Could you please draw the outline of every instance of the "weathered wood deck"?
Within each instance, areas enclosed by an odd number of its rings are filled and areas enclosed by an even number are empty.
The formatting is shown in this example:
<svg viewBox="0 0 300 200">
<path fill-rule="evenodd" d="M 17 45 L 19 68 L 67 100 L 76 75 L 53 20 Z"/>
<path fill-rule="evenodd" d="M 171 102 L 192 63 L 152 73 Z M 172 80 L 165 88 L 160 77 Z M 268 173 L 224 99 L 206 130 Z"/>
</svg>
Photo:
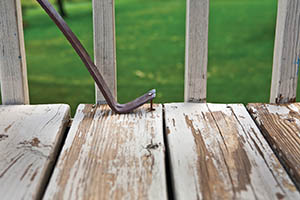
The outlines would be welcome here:
<svg viewBox="0 0 300 200">
<path fill-rule="evenodd" d="M 0 106 L 0 193 L 0 199 L 38 199 L 42 197 L 49 177 L 52 173 L 53 166 L 57 157 L 67 125 L 69 121 L 69 115 L 70 109 L 68 105 L 41 105 L 37 106 L 27 105 L 19 105 L 15 106 Z"/>
<path fill-rule="evenodd" d="M 71 127 L 65 131 L 68 124 L 69 114 L 69 107 L 65 105 L 21 106 L 0 106 L 0 153 L 1 157 L 0 164 L 0 189 L 1 199 L 167 199 L 300 199 L 299 186 L 299 151 L 300 147 L 299 104 L 282 105 L 250 104 L 248 107 L 256 122 L 252 118 L 244 105 L 237 104 L 175 103 L 155 106 L 155 111 L 149 111 L 147 105 L 130 114 L 122 115 L 114 114 L 107 106 L 79 105 Z"/>
<path fill-rule="evenodd" d="M 206 104 L 206 98 L 209 4 L 209 0 L 187 0 L 186 31 L 185 87 L 185 101 L 195 103 L 185 103 L 157 104 L 154 111 L 150 111 L 146 105 L 129 114 L 123 115 L 114 114 L 106 105 L 79 105 L 72 124 L 70 117 L 70 109 L 68 105 L 20 105 L 29 103 L 21 6 L 20 0 L 0 0 L 0 7 L 0 73 L 2 105 L 0 111 L 0 200 L 23 199 L 96 199 L 189 199 L 300 199 L 300 103 L 295 104 L 299 63 L 300 29 L 299 22 L 300 0 L 278 0 L 278 8 L 270 102 L 275 104 L 250 104 L 246 107 L 241 104 Z M 100 0 L 93 3 L 95 61 L 108 84 L 113 95 L 117 97 L 114 0 Z M 105 103 L 98 90 L 96 102 Z"/>
</svg>

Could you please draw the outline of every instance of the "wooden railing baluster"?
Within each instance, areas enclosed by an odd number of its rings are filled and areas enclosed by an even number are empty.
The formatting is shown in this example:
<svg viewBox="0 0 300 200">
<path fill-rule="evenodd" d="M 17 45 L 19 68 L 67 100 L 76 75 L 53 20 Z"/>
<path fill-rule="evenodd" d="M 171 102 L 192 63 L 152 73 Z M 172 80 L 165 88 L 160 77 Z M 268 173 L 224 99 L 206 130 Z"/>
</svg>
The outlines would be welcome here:
<svg viewBox="0 0 300 200">
<path fill-rule="evenodd" d="M 27 79 L 27 73 L 25 51 L 24 43 L 23 26 L 21 6 L 21 0 L 1 0 L 0 4 L 0 64 L 1 88 L 2 104 L 29 104 L 28 84 Z"/>
<path fill-rule="evenodd" d="M 207 74 L 207 65 L 208 43 L 208 32 L 209 4 L 209 0 L 187 0 L 186 15 L 186 34 L 185 67 L 185 102 L 206 102 L 206 96 Z"/>
<path fill-rule="evenodd" d="M 115 35 L 115 14 L 114 10 L 115 8 L 114 4 L 114 0 L 93 0 L 93 12 L 94 34 L 94 51 L 95 63 L 98 68 L 103 76 L 110 89 L 112 93 L 115 97 L 117 99 L 116 61 Z M 104 97 L 96 85 L 96 103 L 106 103 Z"/>
<path fill-rule="evenodd" d="M 273 67 L 270 100 L 271 103 L 281 103 L 296 102 L 296 96 L 298 73 L 300 61 L 300 0 L 278 0 L 278 7 L 277 18 L 276 33 L 274 50 Z"/>
</svg>

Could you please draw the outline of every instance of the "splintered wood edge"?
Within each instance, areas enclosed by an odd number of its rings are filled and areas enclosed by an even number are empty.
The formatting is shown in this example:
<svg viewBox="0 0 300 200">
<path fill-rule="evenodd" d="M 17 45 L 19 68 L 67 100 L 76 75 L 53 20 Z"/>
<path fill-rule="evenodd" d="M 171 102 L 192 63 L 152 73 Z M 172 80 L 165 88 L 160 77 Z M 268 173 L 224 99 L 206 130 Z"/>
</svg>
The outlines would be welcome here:
<svg viewBox="0 0 300 200">
<path fill-rule="evenodd" d="M 139 180 L 145 179 L 145 175 L 143 171 L 147 168 L 152 171 L 151 181 L 139 183 L 139 188 L 142 187 L 148 195 L 142 197 L 148 199 L 167 199 L 167 193 L 165 167 L 165 161 L 164 152 L 165 150 L 163 138 L 163 114 L 161 105 L 154 105 L 155 111 L 149 112 L 149 105 L 145 105 L 130 114 L 123 114 L 121 115 L 113 113 L 108 106 L 102 105 L 85 105 L 81 104 L 78 107 L 73 123 L 68 135 L 64 146 L 44 197 L 47 199 L 65 198 L 69 197 L 72 198 L 75 194 L 79 198 L 88 198 L 89 193 L 93 191 L 98 187 L 97 192 L 92 194 L 96 198 L 104 198 L 110 195 L 110 199 L 116 198 L 114 193 L 115 189 L 110 189 L 99 183 L 95 184 L 89 176 L 85 176 L 85 182 L 77 182 L 84 173 L 88 173 L 95 168 L 90 165 L 88 170 L 86 167 L 82 166 L 77 162 L 86 162 L 87 154 L 91 153 L 96 156 L 101 156 L 103 152 L 101 148 L 116 140 L 119 148 L 127 148 L 128 154 L 141 161 L 143 154 L 150 154 L 143 165 L 139 165 L 137 169 L 141 170 L 142 175 Z M 136 181 L 135 176 L 131 177 L 123 178 L 117 170 L 114 176 L 120 177 L 124 181 L 130 180 L 134 178 L 133 186 L 136 187 Z M 125 131 L 122 137 L 112 137 L 107 133 L 119 132 Z M 91 145 L 100 140 L 102 145 L 97 145 L 97 148 L 91 148 L 86 145 Z M 151 157 L 156 160 L 152 163 L 149 167 L 146 161 Z M 106 177 L 104 173 L 96 173 L 93 178 L 98 180 L 97 176 Z M 87 190 L 83 191 L 77 187 L 83 188 L 87 183 L 91 187 Z M 132 128 L 121 129 L 127 123 L 133 124 Z M 136 137 L 135 131 L 141 130 L 141 137 Z M 127 138 L 128 133 L 132 134 L 133 140 Z M 102 160 L 105 164 L 108 158 L 102 158 Z M 106 169 L 102 164 L 100 171 Z M 112 159 L 113 161 L 118 160 L 120 156 Z M 119 144 L 119 140 L 126 141 Z M 137 141 L 140 145 L 134 145 Z M 118 187 L 123 188 L 126 184 Z M 148 128 L 151 134 L 147 133 Z M 97 194 L 102 190 L 102 194 Z M 112 127 L 116 128 L 115 132 Z M 112 149 L 115 147 L 107 147 Z M 129 161 L 133 159 L 125 159 Z M 118 185 L 116 181 L 114 185 Z M 74 148 L 77 151 L 74 153 Z M 102 133 L 100 135 L 95 133 Z M 72 159 L 75 159 L 73 163 Z M 135 148 L 139 151 L 134 150 Z"/>
<path fill-rule="evenodd" d="M 202 110 L 209 110 L 209 115 L 213 115 L 217 111 L 222 111 L 224 116 L 228 116 L 234 120 L 238 128 L 238 137 L 243 144 L 243 148 L 251 164 L 252 169 L 250 174 L 248 174 L 251 186 L 254 189 L 249 189 L 248 192 L 253 192 L 252 196 L 258 199 L 257 194 L 261 198 L 285 198 L 296 199 L 300 198 L 299 194 L 288 176 L 269 146 L 260 133 L 254 122 L 243 105 L 196 104 L 188 104 L 174 103 L 172 104 L 165 104 L 165 115 L 168 146 L 170 153 L 173 183 L 175 194 L 177 199 L 201 198 L 202 192 L 200 181 L 203 177 L 197 181 L 196 177 L 199 175 L 196 165 L 197 156 L 193 134 L 185 134 L 193 131 L 189 127 L 193 125 L 195 132 L 202 129 L 203 123 L 196 122 L 197 119 L 194 113 L 201 114 L 197 117 L 201 117 Z M 212 145 L 214 140 L 219 140 L 214 136 L 210 136 L 215 133 L 211 132 L 203 138 L 204 144 L 209 146 L 206 150 L 218 152 Z M 181 111 L 173 112 L 181 108 L 189 118 L 186 125 L 184 125 L 184 118 Z M 233 191 L 233 195 L 242 195 L 236 198 L 249 197 L 250 193 L 237 193 Z M 195 175 L 185 177 L 184 172 L 189 171 Z M 217 174 L 221 174 L 221 166 L 218 166 Z M 183 147 L 175 147 L 186 143 L 189 145 Z M 227 192 L 221 194 L 222 198 L 226 198 Z M 175 141 L 181 133 L 180 139 L 176 143 Z M 214 187 L 220 185 L 216 182 L 214 182 Z M 221 125 L 221 132 L 226 130 Z M 196 194 L 201 196 L 190 196 Z M 242 137 L 247 141 L 242 141 Z M 235 170 L 228 168 L 233 172 Z M 173 118 L 171 117 L 170 113 L 172 113 Z M 210 162 L 206 161 L 205 165 Z M 186 133 L 183 129 L 187 129 Z M 213 156 L 221 156 L 216 154 Z M 187 165 L 185 169 L 183 165 Z M 189 185 L 188 181 L 192 181 Z M 260 175 L 262 172 L 264 175 Z"/>
</svg>

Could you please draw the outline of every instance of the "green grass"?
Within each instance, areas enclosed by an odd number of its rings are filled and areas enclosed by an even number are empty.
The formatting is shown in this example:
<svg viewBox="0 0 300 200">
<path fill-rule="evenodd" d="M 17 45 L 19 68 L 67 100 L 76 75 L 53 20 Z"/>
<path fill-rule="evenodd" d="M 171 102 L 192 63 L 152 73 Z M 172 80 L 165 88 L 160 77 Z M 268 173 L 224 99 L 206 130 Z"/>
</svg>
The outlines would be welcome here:
<svg viewBox="0 0 300 200">
<path fill-rule="evenodd" d="M 185 0 L 117 0 L 116 5 L 117 64 L 118 90 L 118 98 L 121 103 L 131 100 L 152 88 L 156 88 L 158 92 L 156 102 L 176 102 L 183 101 L 184 75 L 185 4 Z M 225 103 L 234 102 L 268 102 L 271 79 L 273 49 L 276 14 L 276 2 L 272 0 L 214 0 L 210 5 L 209 44 L 208 83 L 208 101 Z M 71 105 L 73 113 L 79 103 L 94 103 L 94 90 L 93 81 L 77 55 L 62 35 L 42 10 L 38 9 L 28 9 L 24 18 L 29 25 L 25 30 L 25 34 L 29 81 L 31 103 L 67 103 Z M 67 10 L 69 14 L 68 23 L 92 55 L 93 44 L 92 37 L 92 16 L 91 3 L 78 3 L 74 4 L 67 4 Z"/>
</svg>

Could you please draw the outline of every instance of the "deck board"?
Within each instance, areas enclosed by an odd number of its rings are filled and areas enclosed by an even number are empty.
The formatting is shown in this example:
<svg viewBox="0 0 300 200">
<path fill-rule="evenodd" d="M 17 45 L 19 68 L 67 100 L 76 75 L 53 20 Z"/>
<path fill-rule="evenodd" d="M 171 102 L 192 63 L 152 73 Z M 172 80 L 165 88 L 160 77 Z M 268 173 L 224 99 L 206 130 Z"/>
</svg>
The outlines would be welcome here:
<svg viewBox="0 0 300 200">
<path fill-rule="evenodd" d="M 173 182 L 173 190 L 176 199 L 300 199 L 299 193 L 258 129 L 243 105 L 200 104 L 174 103 L 165 105 L 165 114 L 168 150 L 170 155 L 171 174 Z"/>
<path fill-rule="evenodd" d="M 16 106 L 0 106 L 0 199 L 4 200 L 19 199 L 40 199 L 42 196 L 58 152 L 69 117 L 70 109 L 68 105 L 18 105 Z"/>
<path fill-rule="evenodd" d="M 94 107 L 91 105 L 79 105 L 56 168 L 50 182 L 45 194 L 45 199 L 155 199 L 166 199 L 167 195 L 164 151 L 162 109 L 162 105 L 155 105 L 155 112 L 148 112 L 149 105 L 140 108 L 131 114 L 113 114 L 109 107 L 105 105 Z"/>
<path fill-rule="evenodd" d="M 288 171 L 298 188 L 300 188 L 300 103 L 285 104 L 281 105 L 269 104 L 263 104 L 257 103 L 255 104 L 249 104 L 248 108 L 251 114 L 256 121 L 262 132 L 269 143 L 280 160 L 288 170 Z"/>
</svg>

